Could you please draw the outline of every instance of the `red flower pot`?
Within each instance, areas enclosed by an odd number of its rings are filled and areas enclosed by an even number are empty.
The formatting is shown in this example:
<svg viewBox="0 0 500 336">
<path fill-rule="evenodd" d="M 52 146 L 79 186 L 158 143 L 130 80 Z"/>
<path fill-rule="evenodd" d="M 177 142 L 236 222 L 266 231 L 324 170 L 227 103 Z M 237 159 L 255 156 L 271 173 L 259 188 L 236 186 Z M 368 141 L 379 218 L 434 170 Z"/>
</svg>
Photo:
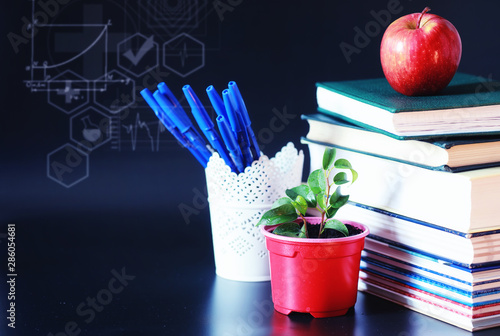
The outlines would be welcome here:
<svg viewBox="0 0 500 336">
<path fill-rule="evenodd" d="M 300 312 L 309 313 L 315 317 L 327 317 L 343 315 L 356 303 L 361 252 L 364 246 L 364 241 L 369 232 L 367 227 L 358 223 L 344 221 L 345 224 L 350 224 L 364 231 L 360 234 L 343 238 L 322 239 L 310 238 L 295 238 L 277 235 L 271 233 L 276 226 L 263 226 L 262 231 L 266 239 L 266 246 L 270 253 L 270 261 L 272 296 L 275 309 L 279 312 L 287 315 L 292 312 Z M 308 221 L 312 224 L 317 224 L 321 218 L 309 217 Z"/>
</svg>

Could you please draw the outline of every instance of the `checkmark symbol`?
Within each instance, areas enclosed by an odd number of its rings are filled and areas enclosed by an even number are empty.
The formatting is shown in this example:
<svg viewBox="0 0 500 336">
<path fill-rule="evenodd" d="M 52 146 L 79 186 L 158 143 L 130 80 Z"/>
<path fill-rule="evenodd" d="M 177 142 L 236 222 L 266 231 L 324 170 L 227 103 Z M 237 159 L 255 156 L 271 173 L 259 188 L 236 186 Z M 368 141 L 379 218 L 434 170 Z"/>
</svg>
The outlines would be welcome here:
<svg viewBox="0 0 500 336">
<path fill-rule="evenodd" d="M 147 39 L 144 42 L 139 49 L 136 54 L 130 49 L 123 53 L 123 56 L 126 58 L 136 66 L 146 54 L 146 53 L 154 47 L 154 36 L 152 36 Z"/>
</svg>

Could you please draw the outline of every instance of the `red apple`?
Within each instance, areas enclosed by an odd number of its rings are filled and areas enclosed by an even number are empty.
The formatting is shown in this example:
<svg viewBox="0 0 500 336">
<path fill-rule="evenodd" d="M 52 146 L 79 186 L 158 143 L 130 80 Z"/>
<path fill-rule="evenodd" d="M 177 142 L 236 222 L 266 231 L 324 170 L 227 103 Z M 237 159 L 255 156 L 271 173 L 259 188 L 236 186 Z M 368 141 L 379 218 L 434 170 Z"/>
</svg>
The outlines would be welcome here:
<svg viewBox="0 0 500 336">
<path fill-rule="evenodd" d="M 406 15 L 392 22 L 387 28 L 383 36 L 380 49 L 381 64 L 385 76 L 392 88 L 398 92 L 408 96 L 429 95 L 436 94 L 447 86 L 456 72 L 461 58 L 462 45 L 460 37 L 455 27 L 447 20 L 439 16 L 426 13 L 430 10 L 427 6 L 422 12 Z"/>
</svg>

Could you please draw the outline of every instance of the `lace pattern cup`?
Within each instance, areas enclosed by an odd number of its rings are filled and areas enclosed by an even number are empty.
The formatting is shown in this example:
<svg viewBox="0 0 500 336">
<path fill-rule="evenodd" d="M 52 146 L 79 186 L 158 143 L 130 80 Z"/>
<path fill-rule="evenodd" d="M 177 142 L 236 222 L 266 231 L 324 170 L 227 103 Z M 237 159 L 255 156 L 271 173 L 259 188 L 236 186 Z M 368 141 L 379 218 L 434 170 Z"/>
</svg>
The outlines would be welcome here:
<svg viewBox="0 0 500 336">
<path fill-rule="evenodd" d="M 296 149 L 292 143 L 288 143 L 271 159 L 264 155 L 255 161 L 240 174 L 233 173 L 217 153 L 212 154 L 205 171 L 206 175 L 216 270 L 216 274 L 227 279 L 239 281 L 270 281 L 269 258 L 265 242 L 265 238 L 255 225 L 259 220 L 264 212 L 270 209 L 273 203 L 279 198 L 284 196 L 286 189 L 294 187 L 301 183 L 304 158 L 303 152 Z"/>
</svg>

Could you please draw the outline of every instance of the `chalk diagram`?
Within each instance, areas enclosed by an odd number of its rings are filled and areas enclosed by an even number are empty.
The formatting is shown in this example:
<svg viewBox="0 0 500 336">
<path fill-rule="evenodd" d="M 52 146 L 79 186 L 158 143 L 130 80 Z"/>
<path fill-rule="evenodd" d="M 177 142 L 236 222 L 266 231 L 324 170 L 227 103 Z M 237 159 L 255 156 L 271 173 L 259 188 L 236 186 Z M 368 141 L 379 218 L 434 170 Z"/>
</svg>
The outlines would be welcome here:
<svg viewBox="0 0 500 336">
<path fill-rule="evenodd" d="M 110 141 L 111 131 L 110 133 L 111 118 L 93 107 L 90 107 L 76 114 L 70 118 L 70 139 L 79 144 L 80 148 L 89 152 L 101 146 Z"/>
<path fill-rule="evenodd" d="M 86 179 L 89 175 L 89 155 L 85 152 L 79 149 L 70 143 L 67 143 L 47 154 L 47 177 L 67 188 L 69 188 Z"/>
<path fill-rule="evenodd" d="M 69 141 L 47 154 L 47 177 L 68 188 L 86 179 L 89 175 L 89 165 L 90 153 L 106 144 L 113 150 L 146 150 L 157 153 L 160 149 L 160 143 L 177 143 L 144 104 L 140 105 L 136 101 L 137 92 L 141 89 L 137 84 L 154 69 L 162 67 L 180 78 L 185 78 L 205 66 L 205 44 L 185 31 L 191 31 L 199 26 L 202 10 L 206 10 L 207 1 L 203 0 L 172 1 L 168 0 L 137 0 L 135 13 L 130 6 L 131 2 L 125 1 L 120 7 L 128 17 L 127 10 L 137 14 L 136 24 L 146 23 L 142 32 L 127 29 L 118 22 L 118 27 L 113 25 L 121 15 L 110 16 L 103 14 L 109 4 L 97 3 L 90 4 L 79 1 L 70 3 L 73 15 L 77 6 L 82 19 L 69 19 L 61 9 L 52 22 L 38 22 L 36 16 L 38 1 L 31 0 L 31 23 L 26 27 L 31 35 L 30 61 L 26 68 L 28 79 L 24 80 L 25 86 L 32 94 L 46 94 L 47 104 L 68 117 Z"/>
<path fill-rule="evenodd" d="M 156 132 L 153 131 L 149 122 L 141 121 L 139 112 L 135 115 L 135 120 L 132 124 L 126 125 L 121 125 L 125 132 L 130 136 L 130 140 L 132 145 L 132 149 L 135 150 L 137 146 L 138 137 L 141 132 L 145 134 L 144 137 L 149 144 L 152 152 L 159 151 L 160 137 L 162 133 L 166 132 L 166 129 L 160 121 L 156 121 Z"/>
<path fill-rule="evenodd" d="M 117 55 L 117 66 L 136 77 L 140 77 L 142 76 L 152 69 L 157 67 L 159 63 L 159 51 L 158 44 L 154 40 L 154 35 L 147 37 L 140 33 L 136 33 L 130 37 L 120 42 L 117 46 L 118 50 Z"/>
<path fill-rule="evenodd" d="M 162 44 L 162 59 L 161 63 L 165 68 L 181 77 L 186 77 L 205 66 L 205 44 L 188 33 L 199 28 L 203 30 L 201 23 L 205 17 L 208 4 L 206 0 L 185 0 L 181 1 L 163 0 L 140 0 L 139 5 L 139 12 L 141 21 L 145 21 L 148 28 L 155 31 L 162 31 L 167 41 Z"/>
<path fill-rule="evenodd" d="M 60 110 L 68 114 L 70 114 L 75 111 L 84 106 L 89 102 L 89 82 L 82 77 L 70 70 L 65 70 L 65 71 L 50 79 L 47 83 L 48 99 L 48 103 Z M 37 89 L 32 87 L 32 89 L 37 90 Z"/>
<path fill-rule="evenodd" d="M 106 75 L 94 81 L 94 89 L 93 91 L 94 103 L 102 108 L 112 114 L 116 114 L 120 112 L 135 103 L 135 82 L 125 75 L 117 70 L 112 70 Z"/>
<path fill-rule="evenodd" d="M 79 86 L 78 92 L 94 90 L 88 85 L 88 77 L 84 70 L 89 68 L 86 63 L 93 63 L 92 69 L 101 71 L 101 76 L 106 76 L 108 69 L 108 32 L 111 22 L 103 24 L 51 24 L 47 23 L 39 26 L 32 12 L 32 23 L 28 27 L 31 32 L 31 62 L 26 68 L 30 75 L 30 79 L 25 81 L 26 86 L 33 92 L 51 92 L 60 90 L 59 83 L 68 89 L 73 85 Z M 53 44 L 52 61 L 45 55 L 38 54 L 37 44 L 39 40 Z M 73 78 L 60 78 L 67 71 L 72 73 Z M 74 53 L 70 58 L 61 59 L 69 53 Z M 84 74 L 77 74 L 79 68 Z M 94 61 L 88 59 L 93 57 Z"/>
<path fill-rule="evenodd" d="M 112 119 L 105 113 L 116 113 L 133 103 L 121 104 L 120 97 L 116 95 L 116 87 L 123 84 L 132 92 L 129 99 L 135 99 L 134 82 L 127 76 L 110 69 L 109 55 L 111 51 L 109 40 L 110 36 L 111 19 L 104 22 L 99 16 L 102 12 L 102 5 L 89 5 L 83 7 L 83 23 L 76 23 L 68 19 L 70 23 L 38 22 L 35 15 L 36 5 L 34 0 L 31 3 L 31 24 L 27 27 L 31 34 L 31 58 L 26 70 L 29 74 L 29 79 L 24 81 L 31 93 L 42 93 L 46 94 L 48 104 L 70 116 L 68 121 L 70 134 L 68 142 L 47 154 L 47 177 L 68 188 L 69 188 L 89 177 L 89 154 L 111 140 Z M 96 104 L 99 109 L 87 106 L 92 103 Z"/>
<path fill-rule="evenodd" d="M 163 65 L 168 69 L 182 77 L 185 77 L 200 69 L 205 65 L 204 50 L 204 44 L 198 40 L 187 34 L 183 33 L 164 43 L 163 48 Z"/>
</svg>

